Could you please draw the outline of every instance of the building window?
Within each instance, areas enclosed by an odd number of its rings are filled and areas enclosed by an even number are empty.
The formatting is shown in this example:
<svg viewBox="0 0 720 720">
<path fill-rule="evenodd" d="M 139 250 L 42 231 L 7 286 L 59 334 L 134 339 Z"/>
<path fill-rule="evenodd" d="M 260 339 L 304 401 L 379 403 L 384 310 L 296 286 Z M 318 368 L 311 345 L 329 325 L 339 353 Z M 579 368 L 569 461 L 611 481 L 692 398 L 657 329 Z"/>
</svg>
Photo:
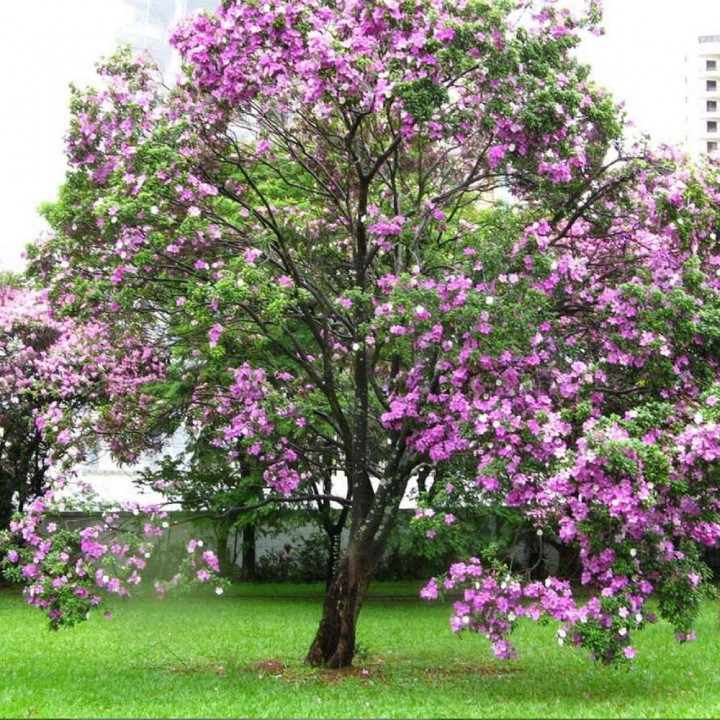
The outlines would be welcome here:
<svg viewBox="0 0 720 720">
<path fill-rule="evenodd" d="M 712 120 L 714 121 L 707 121 L 707 132 L 710 133 L 716 133 L 717 131 L 718 126 L 717 121 Z"/>
<path fill-rule="evenodd" d="M 707 112 L 717 112 L 717 101 L 715 100 L 708 100 L 706 103 L 706 108 Z"/>
<path fill-rule="evenodd" d="M 713 92 L 717 91 L 717 81 L 715 80 L 707 80 L 706 83 L 706 91 Z"/>
<path fill-rule="evenodd" d="M 708 141 L 707 144 L 707 152 L 712 152 L 717 150 L 718 146 L 718 145 L 717 141 Z"/>
<path fill-rule="evenodd" d="M 715 60 L 706 60 L 706 64 L 705 67 L 706 71 L 715 71 L 717 68 L 717 61 Z"/>
</svg>

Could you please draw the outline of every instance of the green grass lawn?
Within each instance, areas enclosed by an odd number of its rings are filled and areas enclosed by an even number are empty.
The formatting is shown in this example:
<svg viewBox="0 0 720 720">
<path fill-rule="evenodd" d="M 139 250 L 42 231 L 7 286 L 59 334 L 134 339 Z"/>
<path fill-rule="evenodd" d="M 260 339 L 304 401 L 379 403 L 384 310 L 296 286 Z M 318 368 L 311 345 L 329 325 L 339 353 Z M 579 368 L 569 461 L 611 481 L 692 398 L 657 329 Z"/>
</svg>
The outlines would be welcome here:
<svg viewBox="0 0 720 720">
<path fill-rule="evenodd" d="M 637 659 L 631 670 L 595 667 L 582 652 L 556 646 L 553 626 L 521 625 L 513 636 L 521 656 L 513 663 L 494 660 L 483 637 L 452 636 L 447 623 L 448 607 L 416 600 L 417 586 L 377 583 L 361 614 L 358 639 L 361 650 L 352 671 L 335 673 L 303 667 L 302 662 L 319 618 L 321 589 L 318 585 L 265 585 L 237 586 L 222 597 L 198 596 L 160 601 L 150 597 L 117 602 L 113 620 L 96 617 L 79 627 L 50 633 L 41 614 L 24 604 L 17 592 L 0 591 L 0 717 L 10 717 L 508 717 L 720 717 L 720 640 L 714 603 L 706 603 L 698 627 L 698 642 L 679 646 L 667 625 L 662 622 L 636 635 Z"/>
</svg>

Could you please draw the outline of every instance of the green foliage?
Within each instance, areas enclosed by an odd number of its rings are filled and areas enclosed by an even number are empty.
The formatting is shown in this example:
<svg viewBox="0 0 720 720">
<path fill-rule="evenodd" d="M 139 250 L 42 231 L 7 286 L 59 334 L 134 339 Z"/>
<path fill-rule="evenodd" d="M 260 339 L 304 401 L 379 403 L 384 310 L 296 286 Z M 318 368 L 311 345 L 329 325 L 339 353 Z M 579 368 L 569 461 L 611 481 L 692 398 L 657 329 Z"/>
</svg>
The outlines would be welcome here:
<svg viewBox="0 0 720 720">
<path fill-rule="evenodd" d="M 437 84 L 428 78 L 419 78 L 412 81 L 397 83 L 394 89 L 395 96 L 402 99 L 404 109 L 411 114 L 417 122 L 426 122 L 449 98 L 447 89 Z"/>
<path fill-rule="evenodd" d="M 279 550 L 269 551 L 258 558 L 256 572 L 256 579 L 263 581 L 287 581 L 295 583 L 301 583 L 325 581 L 327 574 L 329 551 L 329 542 L 327 534 L 314 532 L 308 536 L 295 540 Z"/>
</svg>

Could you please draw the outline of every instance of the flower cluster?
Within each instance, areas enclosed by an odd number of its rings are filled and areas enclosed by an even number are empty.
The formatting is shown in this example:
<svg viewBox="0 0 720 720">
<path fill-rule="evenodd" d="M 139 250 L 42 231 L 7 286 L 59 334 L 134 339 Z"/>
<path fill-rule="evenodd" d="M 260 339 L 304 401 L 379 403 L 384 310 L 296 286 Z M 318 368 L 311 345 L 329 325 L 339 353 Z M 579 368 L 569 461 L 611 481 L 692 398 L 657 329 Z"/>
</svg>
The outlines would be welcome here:
<svg viewBox="0 0 720 720">
<path fill-rule="evenodd" d="M 52 629 L 73 625 L 86 619 L 91 610 L 103 608 L 111 596 L 130 596 L 133 587 L 140 584 L 143 572 L 157 541 L 167 527 L 167 513 L 154 506 L 142 506 L 127 502 L 121 509 L 107 509 L 96 523 L 78 528 L 62 518 L 61 513 L 73 505 L 67 495 L 61 499 L 52 489 L 34 500 L 24 514 L 11 522 L 9 531 L 0 532 L 0 553 L 3 573 L 9 580 L 23 584 L 27 602 L 44 611 Z M 201 551 L 203 541 L 190 541 L 188 548 L 189 556 L 172 585 L 195 582 L 215 582 L 221 589 L 222 583 L 217 580 L 218 560 L 210 550 Z"/>
<path fill-rule="evenodd" d="M 472 631 L 484 634 L 491 643 L 494 654 L 501 659 L 515 658 L 516 652 L 508 639 L 521 617 L 537 621 L 544 617 L 561 622 L 557 631 L 558 644 L 588 648 L 593 658 L 606 664 L 624 662 L 634 658 L 635 651 L 631 643 L 631 631 L 656 620 L 652 613 L 643 613 L 644 596 L 627 591 L 617 597 L 609 594 L 581 603 L 574 598 L 568 582 L 550 578 L 542 582 L 526 582 L 501 570 L 483 568 L 478 558 L 471 558 L 469 562 L 453 564 L 444 578 L 431 580 L 420 593 L 424 599 L 433 600 L 445 593 L 461 594 L 461 599 L 454 602 L 450 624 L 453 632 Z"/>
</svg>

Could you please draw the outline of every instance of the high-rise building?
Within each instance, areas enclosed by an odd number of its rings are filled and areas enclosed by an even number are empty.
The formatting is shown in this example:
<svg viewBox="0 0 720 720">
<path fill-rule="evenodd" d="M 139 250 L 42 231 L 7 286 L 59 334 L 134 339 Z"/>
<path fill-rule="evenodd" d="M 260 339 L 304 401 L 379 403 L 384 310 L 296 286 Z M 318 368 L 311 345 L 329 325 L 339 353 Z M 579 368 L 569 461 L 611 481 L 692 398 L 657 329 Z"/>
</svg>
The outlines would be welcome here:
<svg viewBox="0 0 720 720">
<path fill-rule="evenodd" d="M 119 42 L 129 44 L 134 48 L 147 50 L 156 61 L 163 75 L 168 78 L 180 69 L 179 56 L 168 43 L 169 30 L 185 15 L 199 9 L 214 9 L 220 0 L 121 0 L 123 4 L 132 8 L 133 14 L 131 21 L 118 29 L 117 38 Z"/>
<path fill-rule="evenodd" d="M 686 56 L 686 149 L 693 154 L 710 153 L 720 150 L 720 35 L 700 35 L 693 49 Z"/>
</svg>

